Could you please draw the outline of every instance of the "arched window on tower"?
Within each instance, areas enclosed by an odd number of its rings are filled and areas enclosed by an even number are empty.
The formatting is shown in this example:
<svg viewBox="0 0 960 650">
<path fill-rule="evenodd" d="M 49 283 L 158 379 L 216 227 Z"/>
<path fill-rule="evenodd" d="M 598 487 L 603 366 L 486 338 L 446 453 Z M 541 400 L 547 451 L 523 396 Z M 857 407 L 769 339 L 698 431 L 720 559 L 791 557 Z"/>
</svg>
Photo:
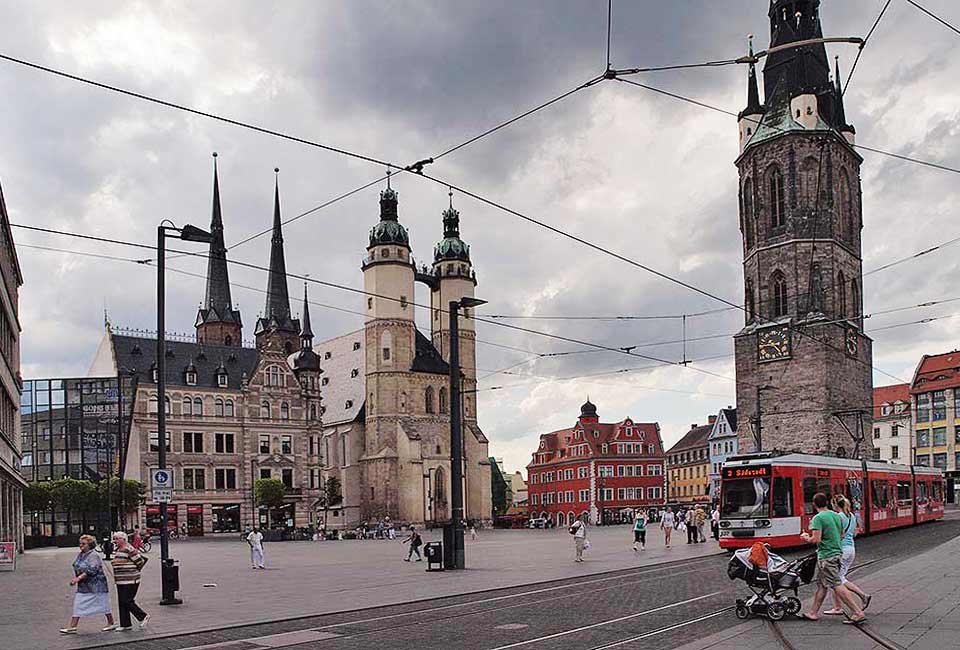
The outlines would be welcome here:
<svg viewBox="0 0 960 650">
<path fill-rule="evenodd" d="M 448 411 L 447 396 L 447 392 L 445 387 L 440 387 L 438 392 L 439 412 L 442 414 L 446 414 Z"/>
<path fill-rule="evenodd" d="M 199 397 L 195 397 L 193 401 L 193 415 L 202 416 L 203 414 L 203 400 Z"/>
<path fill-rule="evenodd" d="M 217 417 L 224 417 L 224 400 L 221 398 L 216 398 L 214 404 L 214 415 Z"/>
<path fill-rule="evenodd" d="M 841 210 L 842 214 L 841 229 L 841 238 L 845 241 L 850 242 L 854 241 L 855 229 L 854 206 L 852 190 L 849 177 L 846 170 L 842 168 L 841 173 Z"/>
<path fill-rule="evenodd" d="M 775 228 L 783 226 L 786 218 L 784 185 L 782 173 L 778 166 L 773 166 L 769 173 L 769 199 L 771 219 L 771 226 Z"/>
<path fill-rule="evenodd" d="M 745 291 L 745 304 L 746 322 L 749 323 L 753 321 L 755 317 L 755 300 L 753 283 L 751 279 L 747 279 Z"/>
<path fill-rule="evenodd" d="M 431 385 L 425 388 L 424 394 L 425 412 L 428 413 L 435 413 L 434 402 L 434 391 Z"/>
<path fill-rule="evenodd" d="M 192 415 L 193 410 L 192 407 L 192 399 L 189 397 L 184 397 L 182 403 L 182 415 L 186 416 L 188 415 Z"/>
<path fill-rule="evenodd" d="M 443 506 L 447 504 L 445 474 L 443 468 L 439 467 L 436 471 L 435 475 L 434 499 L 437 504 Z"/>
<path fill-rule="evenodd" d="M 838 318 L 847 318 L 846 288 L 846 282 L 845 277 L 842 271 L 840 271 L 837 276 L 836 293 L 836 314 Z"/>
<path fill-rule="evenodd" d="M 290 408 L 288 403 L 284 401 L 280 405 L 280 418 L 283 420 L 289 420 L 290 414 Z"/>
<path fill-rule="evenodd" d="M 754 227 L 755 223 L 753 209 L 753 194 L 752 181 L 748 178 L 745 182 L 742 190 L 743 230 L 747 249 L 751 249 L 754 244 Z"/>
<path fill-rule="evenodd" d="M 859 318 L 861 314 L 860 296 L 859 287 L 856 278 L 850 280 L 851 294 L 852 318 Z"/>
<path fill-rule="evenodd" d="M 260 419 L 267 420 L 271 419 L 271 408 L 269 403 L 265 400 L 261 402 L 260 409 Z"/>
<path fill-rule="evenodd" d="M 788 314 L 788 292 L 786 279 L 781 271 L 776 271 L 771 278 L 770 286 L 771 292 L 771 318 L 779 318 Z"/>
<path fill-rule="evenodd" d="M 392 364 L 392 332 L 388 329 L 381 334 L 381 349 L 382 361 L 387 365 Z"/>
<path fill-rule="evenodd" d="M 234 402 L 231 400 L 227 400 L 225 403 L 225 417 L 234 417 Z"/>
</svg>

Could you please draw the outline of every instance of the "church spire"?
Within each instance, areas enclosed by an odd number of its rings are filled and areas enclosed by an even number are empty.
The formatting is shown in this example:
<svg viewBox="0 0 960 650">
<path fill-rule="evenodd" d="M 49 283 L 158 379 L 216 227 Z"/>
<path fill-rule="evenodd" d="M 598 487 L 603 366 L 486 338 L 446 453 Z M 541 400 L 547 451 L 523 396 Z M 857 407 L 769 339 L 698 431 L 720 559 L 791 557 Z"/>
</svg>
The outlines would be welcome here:
<svg viewBox="0 0 960 650">
<path fill-rule="evenodd" d="M 763 107 L 760 102 L 755 64 L 752 60 L 749 65 L 747 96 L 747 105 L 741 113 L 740 117 L 751 115 L 759 115 L 763 113 Z M 754 54 L 752 40 L 754 35 L 749 35 L 749 57 L 753 58 Z"/>
<path fill-rule="evenodd" d="M 228 272 L 219 186 L 217 159 L 217 153 L 213 152 L 214 168 L 212 213 L 210 230 L 212 238 L 209 248 L 205 295 L 196 320 L 198 342 L 218 345 L 241 345 L 241 320 L 239 311 L 233 309 Z"/>
<path fill-rule="evenodd" d="M 275 194 L 273 227 L 269 268 L 269 275 L 264 315 L 265 320 L 276 319 L 279 323 L 290 319 L 290 307 L 285 266 L 284 246 L 279 195 L 278 180 L 278 175 L 275 182 Z M 277 167 L 274 172 L 278 174 L 279 170 Z"/>
<path fill-rule="evenodd" d="M 262 335 L 270 331 L 278 331 L 285 333 L 285 348 L 293 348 L 299 332 L 299 323 L 291 318 L 284 250 L 279 194 L 278 176 L 275 185 L 274 215 L 266 299 L 264 313 L 258 321 L 255 333 L 259 342 Z M 275 168 L 275 173 L 279 174 L 279 168 Z"/>
<path fill-rule="evenodd" d="M 302 327 L 300 335 L 302 348 L 311 348 L 314 335 L 312 331 L 309 310 L 307 287 L 307 283 L 304 281 L 304 292 L 302 316 Z"/>
<path fill-rule="evenodd" d="M 444 231 L 444 238 L 435 248 L 435 263 L 444 260 L 461 260 L 469 263 L 470 259 L 469 252 L 469 246 L 461 239 L 459 230 L 460 214 L 452 205 L 452 187 L 449 191 L 449 207 L 442 212 Z"/>
</svg>

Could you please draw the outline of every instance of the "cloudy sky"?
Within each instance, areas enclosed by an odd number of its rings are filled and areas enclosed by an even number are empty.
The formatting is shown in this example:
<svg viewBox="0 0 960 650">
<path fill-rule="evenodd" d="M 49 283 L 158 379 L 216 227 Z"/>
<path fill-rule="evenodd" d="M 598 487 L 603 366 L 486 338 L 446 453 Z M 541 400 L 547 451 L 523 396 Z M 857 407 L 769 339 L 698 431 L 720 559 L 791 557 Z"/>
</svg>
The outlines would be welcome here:
<svg viewBox="0 0 960 650">
<path fill-rule="evenodd" d="M 598 74 L 605 64 L 606 2 L 287 2 L 38 3 L 0 0 L 4 54 L 403 165 L 441 152 Z M 161 219 L 207 226 L 210 217 L 211 151 L 218 151 L 227 246 L 270 226 L 274 167 L 279 167 L 283 217 L 290 218 L 384 174 L 376 165 L 125 97 L 1 61 L 0 177 L 12 221 L 149 243 Z M 736 169 L 737 131 L 734 119 L 615 81 L 600 83 L 449 156 L 429 168 L 431 173 L 735 302 L 742 300 Z M 732 340 L 724 336 L 687 343 L 693 365 L 571 379 L 564 378 L 652 365 L 643 359 L 602 352 L 544 358 L 531 355 L 584 349 L 550 338 L 480 323 L 478 362 L 481 375 L 527 361 L 481 382 L 480 404 L 481 424 L 509 469 L 524 467 L 540 433 L 570 425 L 588 393 L 605 420 L 659 421 L 666 444 L 734 399 Z M 455 195 L 489 315 L 678 315 L 713 310 L 724 305 L 471 199 Z M 75 255 L 84 252 L 132 258 L 148 256 L 134 249 L 14 230 L 26 282 L 20 294 L 24 377 L 85 375 L 102 332 L 104 307 L 116 325 L 151 329 L 154 322 L 154 270 L 147 266 Z M 861 144 L 960 167 L 960 61 L 957 36 L 903 1 L 895 0 L 864 53 L 847 95 L 846 109 Z M 613 65 L 633 67 L 723 59 L 744 54 L 748 32 L 767 44 L 766 0 L 678 1 L 614 1 Z M 960 236 L 955 212 L 960 195 L 957 175 L 863 151 L 865 270 Z M 357 288 L 367 231 L 378 217 L 376 187 L 286 225 L 287 270 Z M 957 302 L 870 317 L 868 330 L 940 316 L 931 322 L 875 332 L 875 367 L 907 381 L 920 355 L 956 348 Z M 957 245 L 864 278 L 866 313 L 957 297 Z M 605 322 L 530 320 L 504 322 L 617 347 L 677 341 L 682 323 L 675 318 Z M 745 104 L 745 68 L 735 66 L 649 74 L 641 81 L 736 112 Z M 426 261 L 441 235 L 446 188 L 406 174 L 394 180 L 415 255 Z M 882 0 L 825 0 L 822 15 L 827 35 L 864 35 L 883 4 Z M 168 277 L 168 325 L 172 331 L 191 332 L 203 280 L 176 272 Z M 688 338 L 733 334 L 743 317 L 730 310 L 686 319 Z M 311 311 L 318 338 L 332 337 L 361 327 L 359 316 L 318 306 Z M 263 301 L 262 291 L 234 288 L 249 336 Z M 266 265 L 269 239 L 261 236 L 230 251 L 231 259 Z M 311 300 L 350 310 L 362 307 L 357 295 L 314 286 Z M 261 272 L 231 267 L 232 282 L 261 290 L 267 283 Z M 678 361 L 680 344 L 637 347 L 637 353 Z M 925 0 L 925 6 L 956 23 L 960 14 L 951 0 Z M 183 257 L 168 264 L 177 270 L 203 274 L 203 261 Z M 843 71 L 850 70 L 856 46 L 835 46 Z M 896 381 L 875 371 L 877 386 Z"/>
</svg>

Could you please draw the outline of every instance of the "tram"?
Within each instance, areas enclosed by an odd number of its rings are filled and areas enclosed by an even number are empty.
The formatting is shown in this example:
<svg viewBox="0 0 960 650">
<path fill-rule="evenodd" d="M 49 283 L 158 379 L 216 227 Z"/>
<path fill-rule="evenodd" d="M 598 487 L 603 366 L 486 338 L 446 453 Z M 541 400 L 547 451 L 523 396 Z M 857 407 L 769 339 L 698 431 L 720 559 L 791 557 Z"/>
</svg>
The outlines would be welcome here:
<svg viewBox="0 0 960 650">
<path fill-rule="evenodd" d="M 818 491 L 827 495 L 842 494 L 849 499 L 856 518 L 858 535 L 914 525 L 943 518 L 945 487 L 942 471 L 933 468 L 794 453 L 785 454 L 760 453 L 732 457 L 723 464 L 721 478 L 720 547 L 728 549 L 748 547 L 758 540 L 777 548 L 804 546 L 799 534 L 809 529 L 809 523 L 816 511 L 812 501 Z"/>
</svg>

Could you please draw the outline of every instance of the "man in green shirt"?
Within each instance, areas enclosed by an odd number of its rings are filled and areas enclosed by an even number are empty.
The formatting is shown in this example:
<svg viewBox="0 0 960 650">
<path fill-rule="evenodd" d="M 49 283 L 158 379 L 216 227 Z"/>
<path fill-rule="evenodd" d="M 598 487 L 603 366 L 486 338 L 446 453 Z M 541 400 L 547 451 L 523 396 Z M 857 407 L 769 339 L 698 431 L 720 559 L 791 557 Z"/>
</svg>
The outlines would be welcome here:
<svg viewBox="0 0 960 650">
<path fill-rule="evenodd" d="M 802 619 L 814 621 L 819 619 L 819 611 L 829 590 L 833 590 L 839 600 L 845 604 L 852 613 L 844 623 L 857 625 L 866 621 L 866 617 L 848 589 L 840 583 L 839 576 L 842 548 L 841 544 L 843 527 L 840 516 L 828 508 L 829 501 L 826 495 L 818 492 L 814 495 L 813 502 L 818 512 L 810 522 L 810 533 L 804 532 L 800 536 L 805 542 L 817 544 L 818 571 L 817 581 L 818 586 L 810 611 L 801 615 Z"/>
</svg>

